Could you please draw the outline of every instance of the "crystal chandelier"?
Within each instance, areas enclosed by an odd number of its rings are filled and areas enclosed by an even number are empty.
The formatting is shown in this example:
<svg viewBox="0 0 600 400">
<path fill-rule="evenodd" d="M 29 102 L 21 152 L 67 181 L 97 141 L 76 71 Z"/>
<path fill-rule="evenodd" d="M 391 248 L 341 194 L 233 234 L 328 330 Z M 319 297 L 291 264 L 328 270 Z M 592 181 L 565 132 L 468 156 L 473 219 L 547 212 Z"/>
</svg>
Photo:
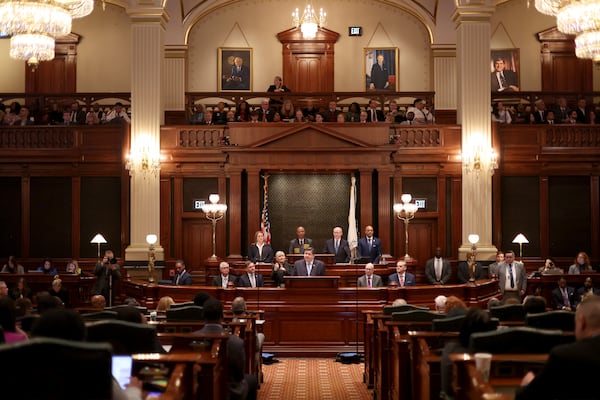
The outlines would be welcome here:
<svg viewBox="0 0 600 400">
<path fill-rule="evenodd" d="M 544 14 L 557 17 L 557 26 L 558 30 L 566 34 L 570 34 L 575 35 L 576 55 L 579 58 L 591 59 L 596 62 L 600 61 L 600 0 L 535 0 L 535 6 L 538 11 Z"/>
<path fill-rule="evenodd" d="M 315 39 L 319 27 L 323 27 L 326 21 L 326 14 L 321 7 L 317 15 L 316 10 L 315 10 L 310 3 L 306 5 L 301 17 L 298 8 L 296 8 L 292 15 L 293 24 L 298 28 L 299 26 L 305 39 Z"/>
<path fill-rule="evenodd" d="M 15 59 L 26 60 L 29 65 L 35 66 L 41 61 L 52 60 L 54 55 L 55 38 L 69 34 L 71 30 L 72 19 L 87 16 L 92 12 L 94 5 L 94 0 L 0 0 L 0 30 L 11 36 L 9 56 Z"/>
</svg>

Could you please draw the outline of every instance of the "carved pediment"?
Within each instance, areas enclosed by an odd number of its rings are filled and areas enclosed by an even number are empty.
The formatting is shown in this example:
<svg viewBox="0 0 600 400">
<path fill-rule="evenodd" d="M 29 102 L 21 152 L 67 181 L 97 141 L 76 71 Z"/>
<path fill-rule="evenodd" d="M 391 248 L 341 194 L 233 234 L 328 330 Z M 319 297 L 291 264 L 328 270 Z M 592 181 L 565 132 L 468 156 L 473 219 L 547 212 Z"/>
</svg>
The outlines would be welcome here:
<svg viewBox="0 0 600 400">
<path fill-rule="evenodd" d="M 373 143 L 368 139 L 373 139 L 374 130 L 388 132 L 389 128 L 387 124 L 384 126 L 373 126 L 353 124 L 337 124 L 334 126 L 327 124 L 318 124 L 308 123 L 306 124 L 295 124 L 289 128 L 281 131 L 274 135 L 257 141 L 247 146 L 248 148 L 261 149 L 286 149 L 309 148 L 324 150 L 330 149 L 336 151 L 348 149 L 367 148 L 372 147 Z M 365 140 L 359 139 L 360 137 L 365 138 Z"/>
</svg>

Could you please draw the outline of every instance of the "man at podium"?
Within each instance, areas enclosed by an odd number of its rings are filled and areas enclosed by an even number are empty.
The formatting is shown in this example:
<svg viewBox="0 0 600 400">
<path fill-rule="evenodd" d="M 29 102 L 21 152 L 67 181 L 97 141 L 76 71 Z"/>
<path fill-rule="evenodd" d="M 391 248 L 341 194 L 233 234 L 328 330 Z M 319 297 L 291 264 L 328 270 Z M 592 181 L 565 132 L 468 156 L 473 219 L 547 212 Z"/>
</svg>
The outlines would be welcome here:
<svg viewBox="0 0 600 400">
<path fill-rule="evenodd" d="M 306 248 L 303 255 L 303 259 L 295 262 L 294 265 L 295 268 L 294 273 L 295 276 L 325 276 L 326 272 L 325 267 L 323 262 L 315 260 L 314 251 L 312 248 Z"/>
</svg>

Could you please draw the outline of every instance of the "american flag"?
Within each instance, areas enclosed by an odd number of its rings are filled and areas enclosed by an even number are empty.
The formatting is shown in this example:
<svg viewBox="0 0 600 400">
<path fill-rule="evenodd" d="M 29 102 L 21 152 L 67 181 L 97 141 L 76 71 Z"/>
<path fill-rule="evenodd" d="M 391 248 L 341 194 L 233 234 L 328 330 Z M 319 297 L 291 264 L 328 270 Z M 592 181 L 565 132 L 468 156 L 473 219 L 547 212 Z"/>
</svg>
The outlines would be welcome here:
<svg viewBox="0 0 600 400">
<path fill-rule="evenodd" d="M 264 237 L 264 242 L 270 244 L 271 242 L 271 237 L 269 217 L 268 208 L 268 174 L 263 176 L 264 183 L 263 187 L 264 193 L 263 206 L 261 218 L 261 225 L 260 227 Z"/>
</svg>

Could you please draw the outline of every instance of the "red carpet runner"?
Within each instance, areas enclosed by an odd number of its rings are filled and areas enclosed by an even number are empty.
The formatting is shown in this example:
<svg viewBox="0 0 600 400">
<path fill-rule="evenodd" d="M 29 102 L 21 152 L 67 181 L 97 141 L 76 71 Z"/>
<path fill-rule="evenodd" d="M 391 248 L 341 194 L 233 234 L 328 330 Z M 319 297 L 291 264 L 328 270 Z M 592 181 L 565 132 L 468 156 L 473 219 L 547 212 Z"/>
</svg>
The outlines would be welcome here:
<svg viewBox="0 0 600 400">
<path fill-rule="evenodd" d="M 258 393 L 258 400 L 268 400 L 272 399 L 283 400 L 365 400 L 373 398 L 372 393 L 363 382 L 364 364 L 344 364 L 337 362 L 333 359 L 317 359 L 285 358 L 272 365 L 263 365 L 264 380 Z"/>
</svg>

